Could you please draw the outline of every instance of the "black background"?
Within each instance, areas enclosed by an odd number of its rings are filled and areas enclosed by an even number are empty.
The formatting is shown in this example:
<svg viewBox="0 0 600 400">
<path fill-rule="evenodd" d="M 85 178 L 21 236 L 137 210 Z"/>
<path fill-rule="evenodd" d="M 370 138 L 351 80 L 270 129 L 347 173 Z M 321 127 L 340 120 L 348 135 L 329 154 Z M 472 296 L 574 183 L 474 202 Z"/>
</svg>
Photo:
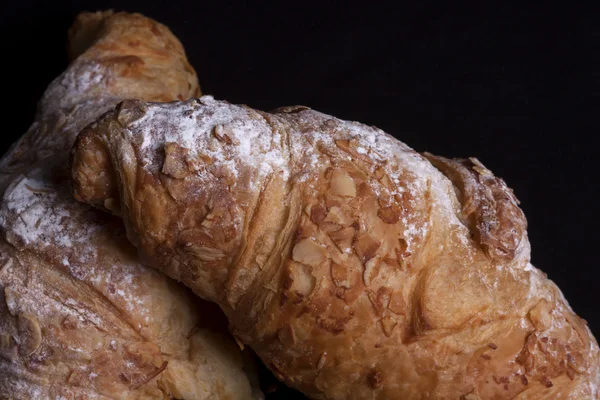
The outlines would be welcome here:
<svg viewBox="0 0 600 400">
<path fill-rule="evenodd" d="M 190 61 L 197 70 L 203 91 L 233 102 L 268 110 L 280 105 L 303 104 L 344 119 L 352 119 L 383 128 L 417 150 L 458 157 L 476 156 L 514 189 L 528 218 L 533 264 L 544 270 L 561 288 L 575 311 L 588 321 L 593 332 L 600 334 L 598 251 L 600 247 L 597 215 L 600 75 L 600 19 L 594 10 L 493 5 L 458 8 L 420 1 L 419 5 L 354 5 L 330 2 L 258 3 L 211 1 L 96 1 L 80 2 L 19 0 L 2 6 L 0 30 L 3 77 L 2 153 L 27 127 L 32 119 L 36 102 L 48 83 L 66 67 L 65 37 L 69 26 L 78 11 L 110 8 L 140 12 L 169 26 L 185 45 Z M 281 388 L 276 398 L 291 398 Z"/>
</svg>

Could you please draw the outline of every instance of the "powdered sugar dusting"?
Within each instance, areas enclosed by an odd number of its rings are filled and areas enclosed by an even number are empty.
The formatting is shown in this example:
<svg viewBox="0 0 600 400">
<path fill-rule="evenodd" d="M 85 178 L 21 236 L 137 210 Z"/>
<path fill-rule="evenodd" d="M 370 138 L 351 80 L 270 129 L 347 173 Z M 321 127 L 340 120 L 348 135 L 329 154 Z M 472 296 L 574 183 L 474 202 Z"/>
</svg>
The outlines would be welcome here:
<svg viewBox="0 0 600 400">
<path fill-rule="evenodd" d="M 204 96 L 197 100 L 175 104 L 152 104 L 142 119 L 131 124 L 128 128 L 140 142 L 138 155 L 146 168 L 154 173 L 161 168 L 161 159 L 156 157 L 165 143 L 174 143 L 188 150 L 188 158 L 192 164 L 199 154 L 210 157 L 210 162 L 225 170 L 234 179 L 239 177 L 239 171 L 249 165 L 255 165 L 257 174 L 247 183 L 250 190 L 255 189 L 255 184 L 269 174 L 280 173 L 283 179 L 287 181 L 289 172 L 287 168 L 288 158 L 280 146 L 282 138 L 280 132 L 273 132 L 267 122 L 257 113 L 245 108 L 216 101 L 210 96 Z"/>
<path fill-rule="evenodd" d="M 48 209 L 44 203 L 46 201 L 50 202 L 56 199 L 57 195 L 53 187 L 44 185 L 41 181 L 22 176 L 10 185 L 4 195 L 5 212 L 0 214 L 0 224 L 4 229 L 8 229 L 8 213 L 14 213 L 18 216 L 11 227 L 13 232 L 27 245 L 39 241 L 46 246 L 50 244 L 49 237 L 54 242 L 62 246 L 72 246 L 71 239 L 66 235 L 62 234 L 63 229 L 60 221 L 69 214 L 63 209 L 59 209 L 57 212 L 47 215 Z"/>
<path fill-rule="evenodd" d="M 92 61 L 80 61 L 75 63 L 49 85 L 40 102 L 39 109 L 43 115 L 37 117 L 46 118 L 54 114 L 66 111 L 75 106 L 96 97 L 97 98 L 107 97 L 102 92 L 106 85 L 105 83 L 111 78 L 111 70 L 104 64 Z"/>
<path fill-rule="evenodd" d="M 63 318 L 68 317 L 73 317 L 80 321 L 88 321 L 99 327 L 103 327 L 102 317 L 91 309 L 83 307 L 78 302 L 73 299 L 61 300 L 59 289 L 49 290 L 45 287 L 44 274 L 37 274 L 34 267 L 30 269 L 30 280 L 26 286 L 18 280 L 19 273 L 18 269 L 23 268 L 16 263 L 7 274 L 9 283 L 6 292 L 10 301 L 7 301 L 8 310 L 13 315 L 17 315 L 21 313 L 29 313 L 37 316 L 38 319 L 47 320 L 52 320 L 59 317 Z M 19 260 L 18 263 L 32 263 L 32 260 L 28 260 L 25 256 L 24 260 Z"/>
<path fill-rule="evenodd" d="M 380 130 L 357 123 L 340 120 L 312 110 L 302 111 L 298 113 L 265 115 L 244 107 L 216 100 L 211 96 L 204 96 L 199 99 L 182 103 L 160 104 L 148 104 L 142 117 L 128 126 L 126 131 L 135 147 L 143 168 L 154 174 L 160 171 L 164 162 L 163 145 L 173 142 L 187 150 L 187 162 L 193 165 L 198 158 L 208 160 L 199 167 L 196 179 L 203 179 L 207 165 L 229 176 L 230 188 L 254 192 L 261 189 L 257 184 L 272 174 L 279 174 L 283 180 L 289 180 L 293 172 L 293 182 L 303 183 L 313 177 L 317 170 L 326 165 L 322 148 L 336 148 L 336 141 L 342 139 L 355 143 L 357 153 L 384 167 L 391 184 L 386 187 L 376 180 L 371 181 L 372 189 L 378 194 L 385 192 L 387 196 L 401 195 L 408 191 L 410 205 L 417 208 L 416 200 L 429 190 L 434 194 L 431 200 L 448 223 L 461 226 L 455 215 L 451 198 L 445 194 L 453 192 L 447 179 L 425 159 L 407 146 Z M 430 227 L 430 222 L 418 225 L 409 219 L 405 221 L 408 252 L 413 250 L 414 238 L 423 238 Z M 284 126 L 295 125 L 281 133 L 277 124 L 267 119 L 278 121 Z M 240 171 L 252 171 L 252 175 L 248 180 L 240 175 Z M 127 154 L 121 154 L 125 161 L 132 161 Z M 348 154 L 347 159 L 351 162 L 352 158 Z"/>
<path fill-rule="evenodd" d="M 452 200 L 447 194 L 452 192 L 448 180 L 424 158 L 409 147 L 378 128 L 366 126 L 357 122 L 346 121 L 312 110 L 305 110 L 297 113 L 277 115 L 292 121 L 298 125 L 298 129 L 292 129 L 290 136 L 292 158 L 299 164 L 299 174 L 296 178 L 300 183 L 314 175 L 316 166 L 328 165 L 322 149 L 331 149 L 339 147 L 339 141 L 345 141 L 352 147 L 356 157 L 367 159 L 376 167 L 382 168 L 390 182 L 387 186 L 376 179 L 369 180 L 369 185 L 376 195 L 389 197 L 402 196 L 405 192 L 409 194 L 407 211 L 419 209 L 423 204 L 416 204 L 428 190 L 432 195 L 430 200 L 446 224 L 463 229 L 454 212 Z M 424 238 L 431 226 L 431 220 L 418 225 L 409 215 L 402 218 L 405 227 L 404 238 L 409 252 L 415 250 L 416 244 Z M 347 160 L 352 162 L 354 156 L 348 155 Z M 375 175 L 375 169 L 370 174 Z"/>
<path fill-rule="evenodd" d="M 68 198 L 68 188 L 54 186 L 49 179 L 47 170 L 39 168 L 30 171 L 26 176 L 21 175 L 10 184 L 3 196 L 3 205 L 0 209 L 0 225 L 6 233 L 7 239 L 14 245 L 34 249 L 53 247 L 59 247 L 71 254 L 69 258 L 76 257 L 78 262 L 83 263 L 92 261 L 95 257 L 95 250 L 90 242 L 90 238 L 96 228 L 92 225 L 82 225 L 73 218 L 73 214 L 83 213 L 87 211 L 87 207 L 73 202 L 64 202 L 63 198 Z M 73 271 L 74 275 L 82 276 L 83 272 Z"/>
<path fill-rule="evenodd" d="M 57 185 L 52 183 L 46 170 L 34 169 L 25 176 L 20 176 L 6 190 L 0 212 L 0 225 L 6 233 L 7 240 L 18 248 L 29 250 L 52 257 L 55 253 L 55 264 L 65 266 L 72 276 L 90 284 L 121 308 L 133 318 L 137 316 L 147 317 L 150 313 L 147 297 L 139 295 L 144 291 L 139 284 L 139 277 L 146 275 L 152 277 L 156 274 L 152 271 L 146 271 L 138 262 L 127 262 L 116 253 L 102 254 L 103 259 L 99 258 L 97 242 L 110 235 L 109 230 L 115 230 L 109 223 L 99 223 L 94 220 L 97 213 L 88 206 L 71 200 L 68 184 Z M 115 289 L 111 290 L 105 289 L 108 284 Z M 101 262 L 101 268 L 96 267 Z"/>
<path fill-rule="evenodd" d="M 2 385 L 5 393 L 18 393 L 25 397 L 19 397 L 22 399 L 41 399 L 48 395 L 47 390 L 43 386 L 41 382 L 37 382 L 29 377 L 32 380 L 26 379 L 7 379 L 17 372 L 13 369 L 12 371 L 7 369 L 6 371 L 1 371 L 7 375 L 5 380 L 0 376 L 0 382 Z"/>
<path fill-rule="evenodd" d="M 186 386 L 191 375 L 207 393 L 230 393 L 229 380 L 243 388 L 247 383 L 242 370 L 236 365 L 226 369 L 220 365 L 235 353 L 207 342 L 192 351 L 189 347 L 190 332 L 197 322 L 198 315 L 188 295 L 162 274 L 144 267 L 137 261 L 134 250 L 128 246 L 121 222 L 74 200 L 67 181 L 68 152 L 79 131 L 100 115 L 134 93 L 140 93 L 136 73 L 144 80 L 148 79 L 147 72 L 158 75 L 161 69 L 169 71 L 168 82 L 181 77 L 191 92 L 196 90 L 194 73 L 189 68 L 182 51 L 168 31 L 138 15 L 119 13 L 102 30 L 116 34 L 100 40 L 102 63 L 79 58 L 50 85 L 39 103 L 36 121 L 0 162 L 0 192 L 4 193 L 0 209 L 0 226 L 3 236 L 0 241 L 0 387 L 3 395 L 17 399 L 87 399 L 163 397 L 164 393 L 152 383 L 137 389 L 126 379 L 133 376 L 137 383 L 149 373 L 145 349 L 128 360 L 125 345 L 150 342 L 157 345 L 160 351 L 153 360 L 176 358 Z M 126 49 L 118 44 L 121 35 L 128 40 L 146 26 L 155 35 L 147 46 L 166 47 L 168 56 L 150 60 L 146 71 L 121 69 Z M 34 354 L 20 355 L 21 335 L 16 320 L 26 312 L 33 328 L 40 328 L 43 342 Z M 226 388 L 205 386 L 207 382 L 227 383 Z M 140 21 L 132 31 L 122 28 L 133 21 Z M 170 383 L 178 390 L 179 378 Z M 176 96 L 166 88 L 165 96 Z M 195 387 L 185 386 L 184 390 L 194 391 Z"/>
<path fill-rule="evenodd" d="M 37 120 L 25 134 L 0 161 L 0 185 L 5 187 L 0 208 L 0 225 L 5 241 L 0 239 L 1 255 L 9 259 L 1 268 L 0 281 L 8 310 L 14 317 L 24 312 L 35 316 L 41 326 L 60 326 L 67 319 L 95 327 L 101 332 L 111 332 L 115 335 L 128 335 L 117 330 L 112 319 L 126 318 L 136 324 L 135 329 L 141 332 L 149 323 L 150 309 L 155 309 L 148 287 L 155 287 L 165 283 L 165 277 L 144 268 L 134 260 L 126 260 L 117 249 L 99 255 L 97 242 L 116 233 L 114 228 L 97 222 L 97 212 L 73 199 L 66 177 L 68 151 L 80 130 L 119 101 L 102 93 L 110 76 L 109 70 L 101 64 L 87 61 L 75 63 L 49 86 L 39 104 Z M 0 385 L 6 393 L 22 398 L 49 398 L 48 385 L 40 386 L 35 382 L 39 379 L 28 372 L 20 362 L 4 362 L 0 363 Z M 65 274 L 89 285 L 92 293 L 102 293 L 102 301 L 90 304 L 82 293 L 70 293 L 75 287 L 47 282 L 48 276 L 61 276 Z M 70 359 L 90 359 L 90 355 L 96 348 L 83 349 L 79 343 L 65 343 L 58 354 L 71 353 Z M 119 311 L 117 317 L 98 305 L 107 300 Z M 91 389 L 82 388 L 79 392 L 90 398 L 105 398 Z M 2 334 L 11 333 L 6 328 L 0 320 Z M 58 347 L 61 342 L 55 336 L 54 341 Z M 18 343 L 19 337 L 13 335 L 14 340 Z"/>
<path fill-rule="evenodd" d="M 81 129 L 112 107 L 121 99 L 113 97 L 108 93 L 107 88 L 112 77 L 111 69 L 105 64 L 87 60 L 79 60 L 71 64 L 69 68 L 49 85 L 39 103 L 36 115 L 36 120 L 25 134 L 12 146 L 10 150 L 0 161 L 0 188 L 6 185 L 14 173 L 18 173 L 37 162 L 47 159 L 56 165 L 66 165 L 69 150 Z"/>
</svg>

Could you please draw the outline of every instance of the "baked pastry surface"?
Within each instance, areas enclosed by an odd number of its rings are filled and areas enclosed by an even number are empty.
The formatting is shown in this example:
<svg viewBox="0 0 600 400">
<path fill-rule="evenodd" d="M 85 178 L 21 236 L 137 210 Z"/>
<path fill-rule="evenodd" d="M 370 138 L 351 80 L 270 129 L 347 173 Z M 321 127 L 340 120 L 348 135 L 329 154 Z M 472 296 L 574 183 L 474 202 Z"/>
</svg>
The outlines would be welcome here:
<svg viewBox="0 0 600 400">
<path fill-rule="evenodd" d="M 598 345 L 584 322 L 574 314 L 558 288 L 531 264 L 526 220 L 512 191 L 476 159 L 460 160 L 419 154 L 379 129 L 338 119 L 303 107 L 285 107 L 269 114 L 204 96 L 199 99 L 166 104 L 126 101 L 85 129 L 78 138 L 71 154 L 75 197 L 123 218 L 130 240 L 136 245 L 143 260 L 192 288 L 197 295 L 217 303 L 227 314 L 235 336 L 254 348 L 278 378 L 317 399 L 597 399 L 600 376 Z"/>
<path fill-rule="evenodd" d="M 0 161 L 0 185 L 3 194 L 0 213 L 0 398 L 17 399 L 247 399 L 255 397 L 239 349 L 219 320 L 220 310 L 196 298 L 185 288 L 158 271 L 142 266 L 127 239 L 121 221 L 73 200 L 68 179 L 68 151 L 80 130 L 121 100 L 132 97 L 156 101 L 184 99 L 200 94 L 195 72 L 188 64 L 182 46 L 166 27 L 137 14 L 104 12 L 80 14 L 69 34 L 72 61 L 68 69 L 49 86 L 39 104 L 35 121 L 29 130 Z"/>
</svg>

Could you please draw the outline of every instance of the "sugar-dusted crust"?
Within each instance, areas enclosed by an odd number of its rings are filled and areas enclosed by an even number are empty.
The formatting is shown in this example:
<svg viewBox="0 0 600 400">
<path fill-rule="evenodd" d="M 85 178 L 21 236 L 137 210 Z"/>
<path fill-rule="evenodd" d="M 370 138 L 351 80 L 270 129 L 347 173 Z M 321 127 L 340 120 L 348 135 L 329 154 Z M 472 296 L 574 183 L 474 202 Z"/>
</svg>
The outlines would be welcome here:
<svg viewBox="0 0 600 400">
<path fill-rule="evenodd" d="M 65 72 L 49 86 L 39 104 L 36 120 L 29 130 L 0 162 L 2 197 L 0 210 L 0 398 L 20 399 L 248 399 L 254 396 L 239 349 L 217 322 L 220 311 L 209 304 L 195 300 L 186 289 L 160 272 L 141 266 L 119 220 L 73 200 L 67 174 L 68 151 L 79 130 L 121 100 L 132 97 L 164 101 L 190 97 L 199 93 L 194 72 L 187 62 L 181 45 L 166 27 L 139 15 L 105 12 L 79 15 L 70 33 L 71 54 L 76 58 Z"/>
<path fill-rule="evenodd" d="M 379 129 L 337 119 L 302 107 L 287 107 L 270 114 L 204 97 L 186 102 L 163 104 L 126 101 L 81 132 L 71 154 L 75 197 L 123 217 L 129 237 L 146 261 L 189 286 L 200 296 L 216 302 L 225 310 L 237 338 L 251 345 L 279 378 L 316 399 L 597 399 L 600 374 L 597 343 L 583 321 L 573 313 L 558 288 L 531 264 L 526 221 L 511 190 L 476 160 L 454 160 L 419 154 Z"/>
</svg>

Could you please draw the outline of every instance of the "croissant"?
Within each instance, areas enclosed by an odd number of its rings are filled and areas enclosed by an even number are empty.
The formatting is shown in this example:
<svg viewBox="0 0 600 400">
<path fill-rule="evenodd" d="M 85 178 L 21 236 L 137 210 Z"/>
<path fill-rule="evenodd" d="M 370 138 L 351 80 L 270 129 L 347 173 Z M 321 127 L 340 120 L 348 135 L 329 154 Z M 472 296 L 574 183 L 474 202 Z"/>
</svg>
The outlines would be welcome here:
<svg viewBox="0 0 600 400">
<path fill-rule="evenodd" d="M 575 315 L 555 284 L 531 264 L 526 220 L 512 191 L 476 159 L 460 160 L 420 154 L 378 129 L 345 121 L 300 106 L 288 107 L 267 113 L 206 97 L 167 104 L 125 101 L 82 131 L 73 148 L 71 158 L 75 198 L 121 217 L 143 260 L 193 289 L 196 294 L 217 304 L 225 311 L 235 337 L 252 347 L 278 378 L 315 399 L 597 399 L 600 376 L 598 345 L 583 320 Z"/>
<path fill-rule="evenodd" d="M 132 97 L 156 101 L 183 99 L 200 94 L 195 73 L 188 63 L 182 46 L 166 27 L 137 14 L 103 12 L 79 14 L 69 34 L 70 54 L 74 59 L 66 71 L 50 85 L 39 103 L 35 123 L 0 162 L 0 185 L 3 193 L 0 214 L 0 398 L 5 399 L 246 399 L 259 397 L 244 369 L 244 360 L 234 341 L 225 336 L 213 305 L 195 300 L 186 289 L 160 272 L 141 266 L 119 220 L 72 199 L 68 178 L 68 151 L 80 130 L 121 100 Z"/>
</svg>

